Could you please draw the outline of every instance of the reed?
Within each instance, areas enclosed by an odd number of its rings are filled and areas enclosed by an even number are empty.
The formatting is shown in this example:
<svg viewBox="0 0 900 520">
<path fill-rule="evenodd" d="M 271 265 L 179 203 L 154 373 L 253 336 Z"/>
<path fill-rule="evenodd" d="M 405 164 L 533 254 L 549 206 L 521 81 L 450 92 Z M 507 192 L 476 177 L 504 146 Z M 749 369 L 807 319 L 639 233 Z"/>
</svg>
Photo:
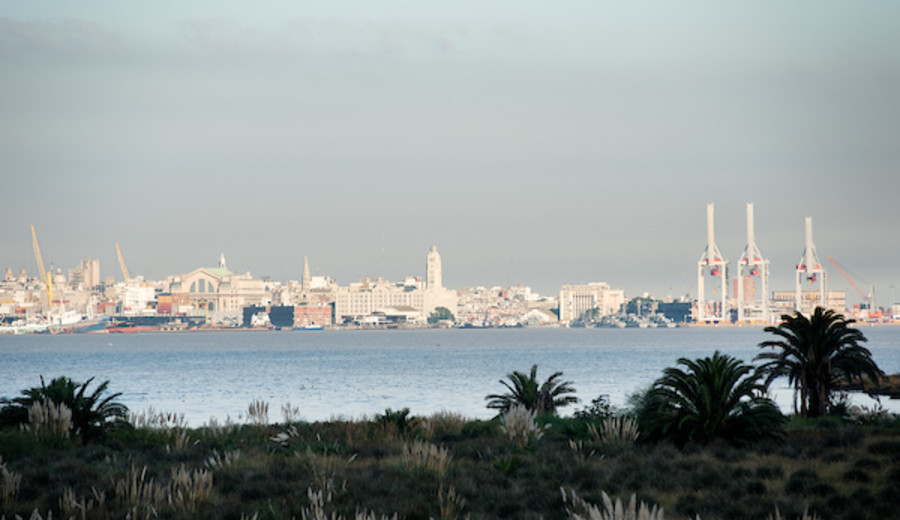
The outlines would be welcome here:
<svg viewBox="0 0 900 520">
<path fill-rule="evenodd" d="M 347 518 L 336 513 L 331 505 L 335 494 L 335 490 L 329 487 L 313 491 L 312 487 L 307 489 L 307 495 L 310 506 L 301 510 L 301 520 L 347 520 Z M 390 517 L 382 515 L 377 517 L 376 513 L 363 510 L 355 513 L 351 520 L 398 520 L 399 518 L 396 513 Z"/>
<path fill-rule="evenodd" d="M 617 417 L 607 417 L 597 426 L 592 424 L 588 424 L 587 428 L 592 437 L 599 442 L 608 446 L 628 447 L 633 446 L 640 436 L 640 432 L 636 418 L 625 416 L 619 416 Z"/>
<path fill-rule="evenodd" d="M 40 401 L 36 401 L 28 408 L 28 424 L 22 426 L 24 430 L 31 432 L 36 438 L 53 440 L 68 438 L 72 432 L 73 425 L 71 409 L 63 403 L 57 404 L 47 398 Z"/>
<path fill-rule="evenodd" d="M 591 458 L 596 454 L 596 450 L 586 447 L 583 440 L 577 440 L 569 439 L 568 444 L 570 448 L 580 462 L 584 462 Z"/>
<path fill-rule="evenodd" d="M 299 407 L 292 406 L 290 402 L 287 402 L 282 405 L 281 410 L 284 423 L 287 426 L 292 425 L 300 421 L 300 414 Z"/>
<path fill-rule="evenodd" d="M 169 502 L 175 509 L 193 513 L 197 511 L 198 506 L 210 498 L 213 488 L 213 477 L 211 472 L 203 469 L 187 469 L 183 466 L 171 469 L 171 481 L 168 488 Z"/>
<path fill-rule="evenodd" d="M 269 423 L 269 418 L 268 414 L 269 410 L 269 403 L 259 398 L 252 400 L 248 407 L 248 413 L 247 417 L 250 423 L 257 426 L 267 426 Z"/>
<path fill-rule="evenodd" d="M 187 423 L 184 414 L 180 414 L 171 412 L 164 412 L 150 407 L 139 412 L 129 412 L 127 416 L 127 421 L 135 428 L 142 428 L 166 431 L 175 430 L 183 430 L 187 429 Z"/>
<path fill-rule="evenodd" d="M 451 485 L 445 494 L 443 486 L 439 489 L 438 495 L 440 514 L 440 520 L 459 520 L 463 509 L 465 508 L 466 502 L 465 498 L 458 494 L 454 486 Z M 466 515 L 463 519 L 468 520 L 471 515 Z"/>
<path fill-rule="evenodd" d="M 461 435 L 466 424 L 466 420 L 461 414 L 443 410 L 421 420 L 420 427 L 423 435 L 427 440 L 431 440 L 435 438 L 456 437 Z"/>
<path fill-rule="evenodd" d="M 228 435 L 230 435 L 239 430 L 240 425 L 229 416 L 228 415 L 222 424 L 216 417 L 210 417 L 209 421 L 203 425 L 200 430 L 205 438 L 214 439 L 218 439 Z"/>
<path fill-rule="evenodd" d="M 520 447 L 526 446 L 529 442 L 540 439 L 544 433 L 543 428 L 537 425 L 535 420 L 536 414 L 522 405 L 515 405 L 501 416 L 501 429 L 507 436 L 512 441 Z"/>
<path fill-rule="evenodd" d="M 664 520 L 664 510 L 655 505 L 650 506 L 642 502 L 638 505 L 635 494 L 632 494 L 627 505 L 624 505 L 620 498 L 613 501 L 606 492 L 602 492 L 603 507 L 599 507 L 582 499 L 572 489 L 567 493 L 564 488 L 560 488 L 562 499 L 565 505 L 569 520 Z"/>
<path fill-rule="evenodd" d="M 105 511 L 106 493 L 99 491 L 94 487 L 92 487 L 93 498 L 81 497 L 81 500 L 77 499 L 74 491 L 71 487 L 67 487 L 60 498 L 59 503 L 60 509 L 64 518 L 75 519 L 77 514 L 83 520 L 88 518 L 88 513 L 94 510 L 95 506 L 101 514 L 97 515 L 90 515 L 92 518 L 100 516 L 105 516 Z"/>
<path fill-rule="evenodd" d="M 22 478 L 21 474 L 9 470 L 0 455 L 0 505 L 6 507 L 11 506 L 16 499 L 20 490 Z"/>
<path fill-rule="evenodd" d="M 240 450 L 232 450 L 221 453 L 217 450 L 214 449 L 211 455 L 206 459 L 204 463 L 207 468 L 211 470 L 223 470 L 233 465 L 240 457 Z"/>
<path fill-rule="evenodd" d="M 167 502 L 166 488 L 156 483 L 153 478 L 148 478 L 146 465 L 139 471 L 133 464 L 124 477 L 114 482 L 116 502 L 128 511 L 127 516 L 133 518 L 143 517 L 147 518 L 159 516 L 159 511 Z"/>
<path fill-rule="evenodd" d="M 423 469 L 436 475 L 439 479 L 443 480 L 446 475 L 453 457 L 444 446 L 437 446 L 431 443 L 416 440 L 411 443 L 404 443 L 401 455 L 401 459 L 404 465 L 409 469 Z"/>
</svg>

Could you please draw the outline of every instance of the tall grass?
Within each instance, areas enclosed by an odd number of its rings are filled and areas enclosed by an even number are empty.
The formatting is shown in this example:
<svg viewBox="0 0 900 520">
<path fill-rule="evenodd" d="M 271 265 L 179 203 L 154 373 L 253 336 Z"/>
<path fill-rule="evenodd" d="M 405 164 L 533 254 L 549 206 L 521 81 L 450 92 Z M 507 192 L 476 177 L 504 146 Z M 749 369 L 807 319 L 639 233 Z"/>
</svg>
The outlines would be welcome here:
<svg viewBox="0 0 900 520">
<path fill-rule="evenodd" d="M 655 505 L 648 505 L 642 502 L 638 505 L 635 494 L 632 494 L 627 505 L 624 505 L 619 497 L 614 502 L 605 491 L 601 493 L 603 502 L 602 508 L 590 503 L 577 496 L 573 489 L 567 493 L 564 488 L 560 488 L 562 499 L 565 505 L 569 520 L 664 520 L 664 510 Z"/>
<path fill-rule="evenodd" d="M 96 505 L 98 511 L 105 513 L 106 501 L 106 493 L 97 490 L 96 488 L 92 487 L 93 498 L 80 497 L 80 501 L 76 496 L 74 491 L 71 487 L 67 487 L 60 498 L 59 503 L 60 509 L 64 518 L 74 519 L 79 518 L 85 520 L 89 517 L 94 518 L 101 515 L 87 514 L 93 511 Z"/>
<path fill-rule="evenodd" d="M 589 432 L 594 439 L 603 444 L 609 446 L 628 447 L 633 446 L 640 436 L 640 432 L 636 418 L 625 416 L 603 418 L 599 425 L 589 424 L 587 426 Z"/>
<path fill-rule="evenodd" d="M 268 417 L 269 406 L 268 402 L 258 398 L 252 401 L 248 406 L 248 415 L 247 417 L 250 423 L 257 426 L 265 426 L 269 424 L 269 415 Z"/>
<path fill-rule="evenodd" d="M 7 507 L 12 505 L 16 498 L 20 490 L 22 478 L 21 474 L 9 470 L 0 455 L 0 505 Z"/>
<path fill-rule="evenodd" d="M 431 472 L 441 480 L 445 477 L 452 461 L 452 457 L 446 447 L 442 446 L 437 446 L 431 443 L 416 440 L 411 443 L 404 443 L 401 456 L 401 460 L 408 469 L 414 469 L 419 468 Z"/>
<path fill-rule="evenodd" d="M 537 425 L 535 412 L 527 409 L 524 405 L 514 405 L 501 416 L 501 429 L 508 438 L 520 447 L 526 446 L 529 442 L 539 439 L 543 436 L 543 428 Z"/>
<path fill-rule="evenodd" d="M 57 404 L 48 399 L 32 402 L 28 410 L 28 425 L 23 425 L 23 429 L 32 433 L 36 438 L 53 440 L 68 438 L 72 432 L 73 425 L 71 409 L 63 403 Z"/>
<path fill-rule="evenodd" d="M 115 482 L 116 501 L 127 510 L 130 517 L 157 517 L 167 505 L 176 511 L 195 512 L 199 505 L 210 498 L 213 487 L 212 473 L 202 469 L 187 470 L 183 465 L 171 469 L 169 482 L 165 484 L 157 482 L 152 478 L 148 478 L 146 465 L 139 471 L 133 465 L 123 478 Z"/>
</svg>

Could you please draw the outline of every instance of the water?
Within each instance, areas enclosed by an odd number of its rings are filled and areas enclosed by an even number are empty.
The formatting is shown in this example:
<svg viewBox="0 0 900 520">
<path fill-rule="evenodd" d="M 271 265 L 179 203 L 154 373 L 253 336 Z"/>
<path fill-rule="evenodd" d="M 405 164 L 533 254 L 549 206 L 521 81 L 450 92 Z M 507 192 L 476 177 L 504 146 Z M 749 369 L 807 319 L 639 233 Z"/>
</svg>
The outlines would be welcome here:
<svg viewBox="0 0 900 520">
<path fill-rule="evenodd" d="M 628 395 L 649 385 L 680 357 L 695 358 L 711 355 L 716 349 L 749 362 L 761 350 L 755 345 L 773 336 L 757 328 L 685 329 L 532 329 L 256 332 L 247 331 L 94 335 L 62 335 L 0 336 L 0 396 L 16 397 L 22 389 L 40 385 L 41 374 L 47 379 L 64 374 L 80 382 L 95 376 L 99 381 L 110 380 L 110 391 L 124 393 L 119 400 L 137 412 L 149 407 L 184 414 L 190 424 L 198 427 L 212 417 L 237 419 L 257 397 L 270 403 L 270 420 L 281 420 L 280 406 L 288 402 L 300 409 L 303 420 L 325 420 L 336 417 L 354 418 L 406 407 L 419 416 L 447 409 L 474 418 L 490 418 L 494 412 L 485 408 L 485 395 L 505 391 L 498 381 L 514 370 L 526 372 L 537 363 L 539 381 L 560 370 L 564 380 L 571 381 L 581 402 L 568 412 L 587 405 L 598 395 L 608 394 L 614 405 L 624 406 Z M 900 327 L 863 327 L 876 363 L 887 373 L 900 373 Z M 772 386 L 777 403 L 786 411 L 791 410 L 792 392 L 781 379 Z M 900 411 L 899 403 L 882 400 L 892 411 Z"/>
</svg>

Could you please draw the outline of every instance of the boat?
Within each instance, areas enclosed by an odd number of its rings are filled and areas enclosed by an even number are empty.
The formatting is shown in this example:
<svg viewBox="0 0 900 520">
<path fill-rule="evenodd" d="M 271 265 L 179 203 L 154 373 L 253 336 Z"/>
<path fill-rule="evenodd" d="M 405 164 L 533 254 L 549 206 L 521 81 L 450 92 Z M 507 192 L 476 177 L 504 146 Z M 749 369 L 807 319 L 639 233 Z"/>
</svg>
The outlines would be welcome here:
<svg viewBox="0 0 900 520">
<path fill-rule="evenodd" d="M 324 330 L 324 326 L 320 325 L 312 324 L 311 324 L 299 327 L 294 327 L 293 330 L 304 331 L 313 331 Z"/>
<path fill-rule="evenodd" d="M 118 323 L 113 323 L 106 328 L 109 333 L 127 333 L 150 332 L 155 332 L 160 330 L 159 325 L 140 325 L 133 322 L 122 322 Z"/>
</svg>

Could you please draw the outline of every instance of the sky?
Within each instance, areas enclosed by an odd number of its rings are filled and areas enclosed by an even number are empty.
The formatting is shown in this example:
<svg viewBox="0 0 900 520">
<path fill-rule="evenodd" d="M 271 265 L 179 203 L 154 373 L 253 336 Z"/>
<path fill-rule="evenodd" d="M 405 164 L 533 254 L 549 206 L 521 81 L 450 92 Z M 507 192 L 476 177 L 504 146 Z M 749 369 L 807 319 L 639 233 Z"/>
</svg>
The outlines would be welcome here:
<svg viewBox="0 0 900 520">
<path fill-rule="evenodd" d="M 746 203 L 754 203 L 756 243 L 771 262 L 771 288 L 790 291 L 804 244 L 804 217 L 812 217 L 815 243 L 823 263 L 832 255 L 865 289 L 874 284 L 880 305 L 888 303 L 900 278 L 900 3 L 887 1 L 700 1 L 444 2 L 327 0 L 239 2 L 4 1 L 0 5 L 0 267 L 37 273 L 28 225 L 35 225 L 44 261 L 67 270 L 86 256 L 100 259 L 101 274 L 120 277 L 114 245 L 119 242 L 131 274 L 154 279 L 215 265 L 223 252 L 232 270 L 283 281 L 300 279 L 305 254 L 315 275 L 328 275 L 343 285 L 368 277 L 424 276 L 426 251 L 434 243 L 442 255 L 445 287 L 528 285 L 541 294 L 556 294 L 562 284 L 602 281 L 631 295 L 696 295 L 697 263 L 706 245 L 706 204 L 715 203 L 716 243 L 734 268 L 746 241 Z M 829 288 L 856 293 L 829 263 Z"/>
</svg>

